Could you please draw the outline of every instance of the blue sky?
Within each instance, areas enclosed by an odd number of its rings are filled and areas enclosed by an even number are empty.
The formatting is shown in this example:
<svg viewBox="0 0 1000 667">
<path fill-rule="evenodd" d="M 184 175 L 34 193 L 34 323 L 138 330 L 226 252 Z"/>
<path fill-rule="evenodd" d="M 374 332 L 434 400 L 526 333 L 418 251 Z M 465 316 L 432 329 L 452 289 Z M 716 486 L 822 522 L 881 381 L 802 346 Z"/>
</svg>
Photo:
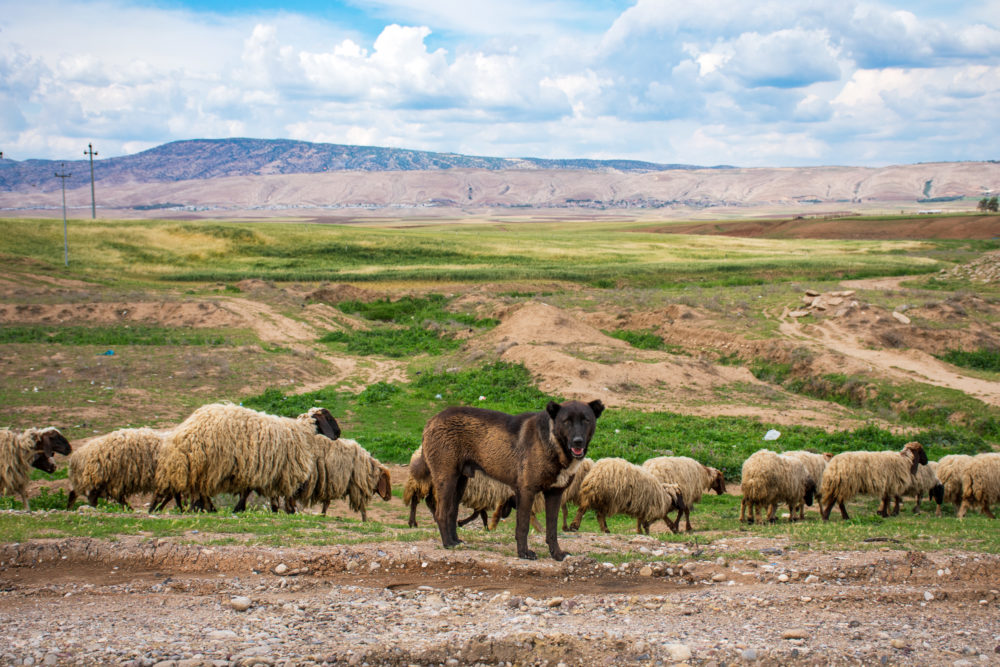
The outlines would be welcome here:
<svg viewBox="0 0 1000 667">
<path fill-rule="evenodd" d="M 283 138 L 508 157 L 593 158 L 749 166 L 868 165 L 1000 158 L 1000 0 L 950 3 L 828 0 L 653 0 L 585 2 L 578 0 L 442 0 L 266 1 L 0 0 L 0 148 L 7 159 L 77 159 L 90 141 L 103 157 L 128 154 L 177 139 L 233 137 Z"/>
</svg>

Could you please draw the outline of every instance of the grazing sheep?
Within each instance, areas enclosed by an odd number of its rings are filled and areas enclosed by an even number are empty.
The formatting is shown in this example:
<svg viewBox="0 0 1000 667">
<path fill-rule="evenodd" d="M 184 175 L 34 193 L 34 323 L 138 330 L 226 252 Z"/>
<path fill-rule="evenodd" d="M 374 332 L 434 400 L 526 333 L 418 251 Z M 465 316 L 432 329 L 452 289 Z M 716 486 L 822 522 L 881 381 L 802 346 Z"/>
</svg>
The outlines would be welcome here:
<svg viewBox="0 0 1000 667">
<path fill-rule="evenodd" d="M 367 522 L 366 507 L 369 499 L 377 493 L 385 501 L 389 501 L 391 497 L 391 478 L 388 468 L 377 460 L 356 441 L 348 439 L 338 439 L 335 443 L 335 447 L 344 447 L 350 454 L 350 467 L 351 475 L 347 490 L 347 496 L 351 510 L 361 512 L 362 520 Z M 325 501 L 321 510 L 325 514 L 330 502 Z"/>
<path fill-rule="evenodd" d="M 957 518 L 962 518 L 973 504 L 979 504 L 983 514 L 992 519 L 996 518 L 990 509 L 990 505 L 1000 502 L 1000 453 L 991 452 L 975 455 L 966 466 L 962 474 L 963 500 L 960 508 L 957 513 Z"/>
<path fill-rule="evenodd" d="M 67 506 L 70 510 L 78 495 L 85 495 L 89 504 L 95 507 L 100 496 L 106 496 L 115 500 L 124 507 L 131 509 L 126 498 L 137 493 L 155 493 L 155 479 L 157 462 L 165 435 L 148 428 L 136 428 L 114 431 L 94 439 L 72 453 L 69 462 L 69 479 L 71 486 Z"/>
<path fill-rule="evenodd" d="M 937 475 L 943 486 L 943 501 L 954 505 L 957 511 L 961 506 L 963 497 L 962 476 L 964 469 L 972 459 L 972 455 L 957 454 L 942 457 L 938 462 Z"/>
<path fill-rule="evenodd" d="M 591 509 L 595 510 L 600 528 L 605 533 L 610 532 L 606 524 L 606 516 L 624 513 L 637 519 L 637 533 L 649 533 L 650 525 L 661 518 L 673 532 L 677 533 L 677 525 L 669 517 L 668 513 L 678 509 L 683 511 L 687 507 L 679 485 L 662 483 L 646 469 L 620 458 L 605 458 L 596 461 L 581 485 L 579 510 L 568 530 L 577 531 L 586 512 Z"/>
<path fill-rule="evenodd" d="M 920 506 L 923 495 L 927 494 L 928 498 L 936 502 L 936 516 L 941 516 L 941 506 L 944 494 L 944 486 L 937 476 L 938 462 L 930 461 L 927 465 L 918 467 L 918 472 L 914 475 L 910 486 L 904 491 L 903 496 L 910 495 L 915 496 L 916 501 L 912 511 L 915 515 L 921 512 Z M 900 505 L 902 500 L 901 496 L 896 496 L 893 514 L 898 516 Z"/>
<path fill-rule="evenodd" d="M 567 506 L 569 502 L 579 506 L 580 501 L 580 490 L 586 477 L 592 469 L 594 464 L 593 460 L 585 457 L 581 461 L 574 474 L 572 482 L 567 486 L 563 492 L 561 501 L 562 521 L 562 527 L 564 531 L 568 531 L 567 519 L 569 510 Z M 543 510 L 544 505 L 541 510 L 533 508 L 533 512 L 537 513 Z M 538 503 L 536 495 L 536 505 Z"/>
<path fill-rule="evenodd" d="M 690 511 L 695 503 L 699 501 L 704 490 L 713 490 L 719 495 L 725 494 L 725 481 L 722 472 L 717 469 L 704 465 L 692 458 L 680 456 L 662 456 L 646 460 L 642 465 L 663 483 L 674 483 L 680 486 L 685 502 L 685 511 L 679 512 L 675 523 L 679 525 L 682 512 L 686 521 L 685 530 L 689 532 L 693 529 L 690 520 Z"/>
<path fill-rule="evenodd" d="M 514 491 L 511 487 L 487 476 L 478 470 L 468 481 L 460 503 L 474 512 L 468 517 L 458 522 L 463 527 L 480 516 L 486 530 L 493 530 L 500 519 L 509 516 L 516 504 Z M 410 507 L 408 526 L 417 527 L 416 509 L 423 498 L 431 512 L 435 511 L 435 497 L 429 469 L 423 459 L 422 448 L 418 448 L 411 456 L 408 479 L 403 489 L 403 502 Z M 541 529 L 534 520 L 536 531 Z M 487 520 L 487 512 L 492 513 L 491 517 Z"/>
<path fill-rule="evenodd" d="M 845 503 L 859 493 L 881 498 L 878 514 L 884 517 L 889 515 L 889 501 L 896 496 L 902 495 L 909 486 L 920 465 L 927 465 L 927 456 L 919 442 L 909 442 L 900 452 L 884 451 L 854 451 L 838 453 L 831 459 L 824 473 L 821 496 L 822 500 L 821 512 L 823 520 L 827 520 L 834 504 L 838 505 L 843 519 L 848 519 Z"/>
<path fill-rule="evenodd" d="M 307 480 L 314 461 L 308 439 L 310 435 L 320 433 L 332 439 L 339 437 L 340 429 L 328 411 L 322 408 L 315 408 L 297 418 L 279 417 L 228 403 L 205 405 L 198 409 L 168 435 L 161 450 L 156 472 L 156 489 L 159 496 L 185 493 L 208 504 L 217 493 L 233 493 L 241 495 L 233 511 L 239 512 L 245 509 L 247 497 L 254 491 L 269 498 L 294 496 L 301 485 Z"/>
<path fill-rule="evenodd" d="M 792 450 L 781 453 L 784 456 L 789 456 L 800 460 L 806 467 L 816 486 L 817 490 L 821 488 L 823 474 L 829 461 L 833 457 L 833 453 L 816 453 L 805 450 Z M 800 518 L 804 520 L 804 505 L 800 507 Z"/>
<path fill-rule="evenodd" d="M 72 450 L 69 441 L 54 427 L 42 428 L 32 428 L 19 432 L 4 428 L 0 430 L 0 495 L 20 495 L 25 511 L 31 511 L 27 494 L 30 477 L 30 466 L 50 473 L 54 471 L 55 465 L 50 459 L 55 453 L 70 454 Z"/>
<path fill-rule="evenodd" d="M 766 505 L 768 509 L 767 522 L 774 522 L 778 503 L 787 503 L 790 511 L 789 522 L 796 521 L 796 509 L 801 516 L 803 504 L 812 505 L 816 486 L 804 463 L 795 457 L 780 455 L 770 450 L 761 449 L 750 456 L 743 464 L 741 472 L 741 499 L 740 522 L 748 521 L 754 523 L 758 508 Z"/>
</svg>

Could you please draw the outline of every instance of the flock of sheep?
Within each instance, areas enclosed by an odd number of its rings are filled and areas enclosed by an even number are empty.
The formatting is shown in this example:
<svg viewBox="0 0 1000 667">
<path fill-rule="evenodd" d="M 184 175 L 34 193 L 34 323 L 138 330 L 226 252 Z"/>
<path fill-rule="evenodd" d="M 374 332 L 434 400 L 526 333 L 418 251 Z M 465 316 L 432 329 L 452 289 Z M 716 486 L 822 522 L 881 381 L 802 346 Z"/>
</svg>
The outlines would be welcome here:
<svg viewBox="0 0 1000 667">
<path fill-rule="evenodd" d="M 286 512 L 318 504 L 325 514 L 331 502 L 342 498 L 367 521 L 366 505 L 373 496 L 391 499 L 390 471 L 353 440 L 342 438 L 336 421 L 325 408 L 315 408 L 295 418 L 279 417 L 228 403 L 203 405 L 174 429 L 162 432 L 144 428 L 118 430 L 94 439 L 74 451 L 57 429 L 0 430 L 0 495 L 19 494 L 28 510 L 27 490 L 31 466 L 52 473 L 54 453 L 69 454 L 70 508 L 79 495 L 93 505 L 103 496 L 127 507 L 131 494 L 153 494 L 152 509 L 161 509 L 172 500 L 183 510 L 186 499 L 191 509 L 214 510 L 213 498 L 222 492 L 239 496 L 234 511 L 244 510 L 249 495 L 255 492 L 277 509 L 283 501 Z M 938 516 L 943 502 L 955 504 L 959 519 L 975 506 L 992 519 L 990 505 L 1000 502 L 1000 453 L 946 456 L 930 464 L 920 443 L 910 442 L 900 451 L 851 451 L 833 455 L 799 451 L 778 453 L 762 448 L 747 459 L 742 466 L 740 522 L 766 520 L 773 522 L 778 505 L 788 505 L 791 522 L 804 517 L 804 507 L 819 497 L 821 517 L 826 521 L 835 504 L 847 520 L 846 502 L 861 494 L 880 499 L 879 515 L 898 514 L 902 497 L 916 496 L 916 513 L 925 494 L 936 502 Z M 601 530 L 608 532 L 606 517 L 621 513 L 636 519 L 637 532 L 648 534 L 652 523 L 662 520 L 676 533 L 683 516 L 686 530 L 691 531 L 690 512 L 705 491 L 725 492 L 723 473 L 686 456 L 654 457 L 639 466 L 619 458 L 585 459 L 562 497 L 562 530 L 577 531 L 586 512 L 594 510 Z M 460 504 L 473 511 L 462 525 L 479 517 L 489 530 L 516 507 L 513 489 L 478 472 L 469 481 Z M 420 448 L 412 455 L 402 500 L 410 509 L 409 526 L 416 526 L 416 509 L 422 499 L 434 512 L 434 489 Z M 579 506 L 575 519 L 567 526 L 569 503 Z M 540 493 L 532 508 L 534 514 L 545 511 Z"/>
</svg>

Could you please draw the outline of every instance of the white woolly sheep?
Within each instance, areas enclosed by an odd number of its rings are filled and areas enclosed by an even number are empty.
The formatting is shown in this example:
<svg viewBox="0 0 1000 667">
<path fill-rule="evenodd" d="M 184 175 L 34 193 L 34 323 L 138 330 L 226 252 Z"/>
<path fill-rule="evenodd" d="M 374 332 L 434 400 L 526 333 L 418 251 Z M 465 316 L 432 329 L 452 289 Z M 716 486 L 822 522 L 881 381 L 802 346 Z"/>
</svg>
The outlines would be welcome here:
<svg viewBox="0 0 1000 667">
<path fill-rule="evenodd" d="M 790 513 L 789 522 L 796 521 L 796 510 L 801 517 L 803 504 L 812 505 L 816 486 L 804 463 L 795 457 L 780 455 L 770 450 L 761 449 L 750 456 L 743 464 L 741 472 L 741 499 L 740 522 L 748 521 L 754 523 L 759 507 L 768 506 L 767 522 L 773 522 L 778 504 L 788 504 Z"/>
<path fill-rule="evenodd" d="M 640 466 L 619 458 L 605 458 L 596 461 L 581 485 L 579 509 L 569 529 L 573 531 L 578 530 L 584 515 L 590 509 L 595 510 L 600 528 L 605 533 L 610 532 L 606 524 L 606 516 L 624 513 L 637 519 L 637 533 L 649 533 L 650 525 L 661 518 L 673 532 L 677 533 L 677 525 L 669 518 L 669 512 L 679 509 L 683 510 L 686 505 L 679 485 L 661 483 L 652 473 Z"/>
<path fill-rule="evenodd" d="M 969 508 L 975 505 L 979 505 L 983 514 L 992 519 L 996 518 L 990 509 L 991 505 L 1000 502 L 1000 453 L 992 452 L 975 455 L 965 467 L 962 474 L 963 500 L 960 508 L 957 513 L 957 518 L 963 518 Z"/>
<path fill-rule="evenodd" d="M 937 475 L 943 486 L 943 501 L 954 505 L 957 511 L 961 506 L 963 498 L 962 475 L 964 469 L 974 457 L 970 455 L 956 454 L 943 456 L 938 462 Z"/>
<path fill-rule="evenodd" d="M 30 512 L 30 505 L 27 494 L 30 477 L 30 468 L 35 467 L 49 473 L 54 472 L 55 466 L 51 459 L 54 453 L 71 454 L 71 446 L 67 439 L 54 427 L 40 429 L 32 428 L 19 432 L 4 428 L 0 430 L 0 495 L 20 495 L 25 510 Z"/>
<path fill-rule="evenodd" d="M 682 513 L 686 521 L 685 530 L 691 532 L 690 511 L 696 502 L 700 501 L 703 491 L 713 490 L 720 495 L 725 494 L 725 481 L 722 472 L 717 469 L 704 465 L 692 458 L 680 456 L 662 456 L 646 460 L 642 465 L 663 483 L 674 483 L 680 486 L 685 503 L 685 510 L 678 513 L 675 523 L 679 525 Z"/>
<path fill-rule="evenodd" d="M 327 410 L 315 408 L 297 418 L 279 417 L 228 403 L 203 405 L 166 437 L 157 465 L 156 488 L 159 495 L 183 493 L 207 503 L 217 493 L 235 493 L 241 495 L 233 511 L 245 510 L 247 496 L 254 491 L 269 498 L 293 496 L 308 478 L 314 461 L 308 438 L 318 432 L 332 439 L 338 437 L 341 430 Z"/>
<path fill-rule="evenodd" d="M 816 453 L 805 450 L 792 450 L 790 451 L 782 452 L 782 455 L 795 458 L 801 461 L 806 467 L 807 471 L 812 478 L 816 486 L 817 492 L 821 487 L 823 474 L 827 465 L 833 454 L 831 453 Z M 804 519 L 804 506 L 800 506 L 800 518 Z"/>
<path fill-rule="evenodd" d="M 127 501 L 129 496 L 138 493 L 155 493 L 155 479 L 157 460 L 166 434 L 147 428 L 136 428 L 114 431 L 94 439 L 74 451 L 70 457 L 68 476 L 71 486 L 66 509 L 71 509 L 78 495 L 85 495 L 89 504 L 95 507 L 99 498 L 103 496 L 113 499 L 126 508 L 131 509 Z"/>
<path fill-rule="evenodd" d="M 578 506 L 580 503 L 580 492 L 583 482 L 592 469 L 594 464 L 594 460 L 587 458 L 583 458 L 577 468 L 571 482 L 564 490 L 561 499 L 562 527 L 565 532 L 569 530 L 567 523 L 568 511 L 568 504 L 572 503 Z M 533 512 L 537 514 L 544 511 L 544 499 L 542 500 L 541 509 L 537 509 L 538 503 L 538 499 L 543 497 L 539 494 L 536 498 L 533 508 Z"/>
<path fill-rule="evenodd" d="M 919 466 L 909 487 L 904 491 L 903 496 L 914 496 L 916 501 L 912 511 L 915 515 L 921 512 L 921 502 L 925 493 L 936 505 L 936 516 L 941 516 L 941 509 L 944 493 L 944 488 L 936 473 L 939 466 L 938 462 L 929 461 L 926 466 Z M 902 499 L 901 496 L 896 496 L 893 514 L 897 516 Z"/>
<path fill-rule="evenodd" d="M 361 513 L 362 521 L 367 522 L 366 508 L 369 499 L 377 493 L 385 502 L 391 500 L 391 478 L 388 468 L 375 458 L 356 441 L 348 439 L 338 439 L 334 443 L 329 456 L 346 464 L 350 454 L 350 478 L 346 494 L 352 510 Z M 330 504 L 328 500 L 323 503 L 322 511 L 324 515 Z M 336 452 L 341 447 L 345 448 L 343 454 Z"/>
<path fill-rule="evenodd" d="M 881 499 L 878 515 L 888 517 L 890 500 L 896 496 L 902 495 L 910 485 L 919 465 L 927 465 L 926 453 L 920 443 L 910 441 L 900 452 L 886 451 L 852 451 L 839 453 L 830 460 L 824 474 L 821 490 L 822 503 L 821 510 L 823 521 L 827 520 L 834 504 L 838 505 L 843 519 L 849 519 L 845 503 L 858 494 L 870 495 Z"/>
</svg>

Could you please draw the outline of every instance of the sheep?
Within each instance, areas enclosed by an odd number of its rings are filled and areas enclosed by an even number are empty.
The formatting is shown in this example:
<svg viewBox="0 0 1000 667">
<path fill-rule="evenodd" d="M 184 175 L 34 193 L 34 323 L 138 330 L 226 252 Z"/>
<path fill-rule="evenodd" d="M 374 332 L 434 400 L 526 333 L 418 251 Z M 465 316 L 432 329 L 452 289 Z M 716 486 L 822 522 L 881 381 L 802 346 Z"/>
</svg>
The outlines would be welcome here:
<svg viewBox="0 0 1000 667">
<path fill-rule="evenodd" d="M 816 485 L 805 464 L 796 457 L 780 455 L 770 450 L 761 449 L 750 456 L 743 464 L 741 472 L 741 498 L 740 522 L 754 523 L 758 507 L 768 505 L 767 522 L 775 522 L 775 514 L 778 503 L 787 503 L 790 511 L 789 522 L 796 521 L 796 509 L 801 517 L 803 504 L 812 505 L 816 489 Z"/>
<path fill-rule="evenodd" d="M 844 503 L 860 493 L 882 498 L 878 513 L 882 517 L 888 516 L 890 499 L 905 492 L 910 485 L 919 466 L 928 464 L 926 454 L 919 442 L 909 442 L 900 452 L 886 451 L 852 451 L 839 453 L 831 459 L 824 473 L 821 491 L 822 502 L 821 511 L 823 521 L 827 520 L 834 504 L 838 505 L 843 519 L 849 519 Z"/>
<path fill-rule="evenodd" d="M 670 519 L 669 512 L 686 509 L 686 502 L 678 484 L 661 483 L 654 475 L 644 468 L 620 458 L 605 458 L 596 461 L 581 485 L 579 509 L 570 527 L 570 531 L 577 531 L 586 512 L 591 509 L 596 510 L 598 524 L 603 532 L 610 533 L 606 523 L 606 516 L 622 513 L 637 518 L 637 533 L 649 534 L 650 525 L 660 519 L 665 521 L 671 532 L 677 533 L 677 524 Z"/>
<path fill-rule="evenodd" d="M 942 456 L 938 463 L 937 475 L 943 486 L 943 501 L 954 505 L 957 510 L 961 506 L 963 497 L 962 478 L 962 472 L 974 456 L 959 454 Z"/>
<path fill-rule="evenodd" d="M 56 469 L 51 457 L 56 453 L 67 455 L 72 451 L 69 441 L 54 427 L 46 428 L 30 428 L 21 432 L 5 428 L 0 430 L 0 495 L 20 495 L 25 510 L 30 512 L 30 505 L 27 494 L 30 477 L 30 466 L 51 473 Z"/>
<path fill-rule="evenodd" d="M 391 497 L 391 478 L 388 468 L 377 460 L 356 441 L 348 439 L 337 439 L 334 444 L 334 450 L 338 447 L 344 446 L 350 454 L 351 468 L 351 475 L 347 490 L 347 496 L 351 510 L 361 512 L 362 521 L 368 522 L 366 508 L 368 500 L 377 493 L 385 501 L 389 501 Z M 323 502 L 322 511 L 324 515 L 327 511 L 330 500 Z M 347 462 L 346 456 L 340 460 Z"/>
<path fill-rule="evenodd" d="M 567 519 L 569 511 L 567 504 L 572 503 L 578 506 L 580 502 L 580 492 L 583 482 L 593 467 L 594 461 L 588 458 L 581 459 L 581 461 L 574 474 L 573 479 L 563 492 L 561 501 L 562 521 L 562 525 L 563 531 L 568 531 Z M 536 514 L 541 511 L 533 507 L 533 510 Z"/>
<path fill-rule="evenodd" d="M 823 474 L 829 461 L 833 457 L 833 453 L 816 453 L 805 450 L 793 450 L 782 452 L 782 455 L 796 458 L 802 462 L 815 483 L 817 490 L 821 488 Z M 800 507 L 800 519 L 804 519 L 804 505 Z"/>
<path fill-rule="evenodd" d="M 941 516 L 941 505 L 943 501 L 944 491 L 943 485 L 937 476 L 938 462 L 931 461 L 924 466 L 920 466 L 909 487 L 904 491 L 903 495 L 915 495 L 916 501 L 912 511 L 915 515 L 921 512 L 920 506 L 923 495 L 927 494 L 929 499 L 936 502 L 936 516 Z M 902 500 L 901 496 L 896 496 L 893 514 L 898 516 L 900 504 Z"/>
<path fill-rule="evenodd" d="M 725 481 L 722 472 L 717 469 L 704 465 L 692 458 L 680 456 L 662 456 L 646 460 L 642 465 L 662 482 L 679 484 L 685 501 L 686 509 L 683 513 L 686 520 L 685 530 L 689 532 L 693 529 L 690 520 L 690 511 L 694 504 L 700 500 L 703 492 L 710 489 L 721 495 L 725 493 Z M 682 516 L 680 512 L 675 520 L 678 525 Z"/>
<path fill-rule="evenodd" d="M 473 510 L 473 514 L 457 523 L 463 527 L 480 516 L 486 530 L 493 530 L 501 518 L 506 518 L 516 506 L 516 495 L 511 487 L 485 475 L 481 470 L 469 478 L 460 505 Z M 417 527 L 416 509 L 423 498 L 431 512 L 435 511 L 436 502 L 429 469 L 423 459 L 422 448 L 418 448 L 411 456 L 409 468 L 409 476 L 403 490 L 403 502 L 410 507 L 408 526 Z M 532 524 L 538 532 L 542 532 L 536 518 L 532 515 Z M 539 512 L 537 496 L 532 511 Z M 487 520 L 487 512 L 492 512 L 492 516 Z"/>
<path fill-rule="evenodd" d="M 244 511 L 249 494 L 254 491 L 269 498 L 293 496 L 309 476 L 313 460 L 307 437 L 320 433 L 331 439 L 339 437 L 340 431 L 335 419 L 323 408 L 315 408 L 296 418 L 279 417 L 228 403 L 201 406 L 167 436 L 157 463 L 156 488 L 158 495 L 186 493 L 208 505 L 217 493 L 232 493 L 241 494 L 233 512 Z"/>
<path fill-rule="evenodd" d="M 957 513 L 957 517 L 961 519 L 973 504 L 979 504 L 983 514 L 992 519 L 996 518 L 989 506 L 1000 501 L 1000 453 L 994 452 L 977 454 L 965 467 L 962 473 L 963 498 L 961 506 Z"/>
<path fill-rule="evenodd" d="M 114 499 L 125 508 L 132 509 L 127 500 L 128 496 L 138 493 L 155 493 L 155 478 L 157 461 L 164 439 L 164 434 L 148 428 L 119 429 L 94 439 L 72 453 L 69 463 L 69 479 L 71 486 L 67 504 L 67 510 L 72 508 L 79 493 L 85 495 L 89 504 L 96 507 L 98 498 L 104 495 Z"/>
</svg>

